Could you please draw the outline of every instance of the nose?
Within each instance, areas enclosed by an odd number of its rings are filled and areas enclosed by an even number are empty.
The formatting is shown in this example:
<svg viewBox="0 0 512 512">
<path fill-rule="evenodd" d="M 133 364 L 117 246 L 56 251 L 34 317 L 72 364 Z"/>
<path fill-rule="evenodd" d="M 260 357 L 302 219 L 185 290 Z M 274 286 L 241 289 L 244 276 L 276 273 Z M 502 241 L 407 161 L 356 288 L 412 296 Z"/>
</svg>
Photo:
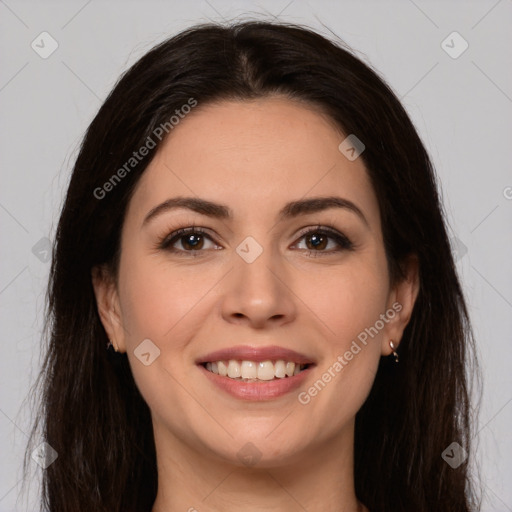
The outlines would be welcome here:
<svg viewBox="0 0 512 512">
<path fill-rule="evenodd" d="M 225 291 L 222 306 L 222 315 L 225 320 L 231 323 L 244 324 L 256 329 L 280 326 L 293 321 L 296 315 L 296 299 L 290 286 L 290 271 L 285 262 L 281 261 L 268 250 L 264 250 L 256 260 L 249 262 L 234 254 L 234 267 L 225 283 Z"/>
</svg>

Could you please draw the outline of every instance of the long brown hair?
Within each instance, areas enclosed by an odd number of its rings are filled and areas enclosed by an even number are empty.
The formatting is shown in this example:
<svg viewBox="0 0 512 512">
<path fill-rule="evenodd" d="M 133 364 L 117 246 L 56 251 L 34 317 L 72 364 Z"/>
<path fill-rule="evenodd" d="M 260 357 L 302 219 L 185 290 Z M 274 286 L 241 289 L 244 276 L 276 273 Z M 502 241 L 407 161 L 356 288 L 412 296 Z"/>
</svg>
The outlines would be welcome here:
<svg viewBox="0 0 512 512">
<path fill-rule="evenodd" d="M 121 226 L 132 192 L 160 143 L 102 198 L 93 192 L 104 185 L 157 128 L 193 97 L 200 105 L 223 99 L 248 99 L 278 94 L 312 103 L 324 110 L 345 134 L 354 134 L 366 144 L 362 156 L 379 203 L 386 252 L 392 279 L 400 279 L 402 265 L 408 255 L 417 254 L 420 270 L 420 292 L 399 349 L 400 363 L 394 366 L 382 358 L 371 393 L 356 417 L 355 448 L 355 484 L 357 497 L 374 512 L 467 512 L 479 509 L 469 472 L 469 459 L 452 469 L 441 455 L 454 441 L 471 454 L 472 427 L 470 400 L 474 346 L 468 315 L 450 248 L 433 167 L 418 134 L 397 97 L 381 78 L 341 43 L 334 43 L 304 26 L 257 21 L 227 25 L 203 24 L 191 28 L 154 47 L 122 76 L 88 128 L 75 164 L 56 234 L 48 289 L 45 358 L 35 389 L 39 389 L 39 410 L 25 462 L 39 432 L 59 456 L 43 473 L 42 492 L 43 507 L 53 512 L 150 512 L 157 490 L 156 456 L 149 408 L 137 389 L 125 354 L 112 356 L 105 350 L 107 339 L 97 311 L 90 270 L 98 264 L 109 263 L 115 274 L 119 258 Z"/>
</svg>

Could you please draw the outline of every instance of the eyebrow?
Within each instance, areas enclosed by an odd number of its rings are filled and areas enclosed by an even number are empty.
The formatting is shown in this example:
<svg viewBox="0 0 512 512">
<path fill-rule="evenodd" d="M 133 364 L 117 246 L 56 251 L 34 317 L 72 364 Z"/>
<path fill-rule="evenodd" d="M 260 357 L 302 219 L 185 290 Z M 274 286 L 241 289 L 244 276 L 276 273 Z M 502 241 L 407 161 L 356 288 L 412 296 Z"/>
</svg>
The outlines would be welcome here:
<svg viewBox="0 0 512 512">
<path fill-rule="evenodd" d="M 355 214 L 369 227 L 368 221 L 359 207 L 351 201 L 337 196 L 330 196 L 326 197 L 316 197 L 289 202 L 281 209 L 278 215 L 278 221 L 282 222 L 299 216 L 318 212 L 334 208 L 344 209 L 350 211 Z M 233 218 L 233 212 L 228 206 L 212 202 L 204 199 L 189 197 L 177 197 L 171 198 L 152 208 L 143 220 L 142 226 L 146 225 L 149 221 L 166 212 L 176 209 L 188 209 L 197 213 L 222 220 L 228 220 Z"/>
</svg>

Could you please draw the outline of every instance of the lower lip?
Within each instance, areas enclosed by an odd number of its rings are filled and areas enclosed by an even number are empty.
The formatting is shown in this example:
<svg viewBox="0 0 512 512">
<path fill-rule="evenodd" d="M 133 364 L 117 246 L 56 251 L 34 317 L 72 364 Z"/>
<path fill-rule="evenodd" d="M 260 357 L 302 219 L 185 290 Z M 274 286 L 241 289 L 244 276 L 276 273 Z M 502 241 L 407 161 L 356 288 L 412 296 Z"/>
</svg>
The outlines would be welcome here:
<svg viewBox="0 0 512 512">
<path fill-rule="evenodd" d="M 269 400 L 280 397 L 297 389 L 307 378 L 314 365 L 310 365 L 308 368 L 293 376 L 268 381 L 254 382 L 253 383 L 236 380 L 228 377 L 224 377 L 209 371 L 203 365 L 197 365 L 210 381 L 217 386 L 234 397 L 245 400 L 260 401 Z"/>
</svg>

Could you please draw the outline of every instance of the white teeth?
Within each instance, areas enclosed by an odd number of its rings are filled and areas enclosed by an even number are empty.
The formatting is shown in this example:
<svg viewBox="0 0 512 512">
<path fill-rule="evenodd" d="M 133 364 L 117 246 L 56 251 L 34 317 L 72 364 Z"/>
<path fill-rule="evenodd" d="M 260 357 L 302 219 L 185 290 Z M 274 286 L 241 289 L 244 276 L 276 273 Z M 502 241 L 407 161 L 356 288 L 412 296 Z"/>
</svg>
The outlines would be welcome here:
<svg viewBox="0 0 512 512">
<path fill-rule="evenodd" d="M 285 368 L 285 362 L 282 360 L 278 360 L 275 364 L 275 376 L 278 378 L 284 378 L 286 375 Z"/>
<path fill-rule="evenodd" d="M 293 362 L 287 362 L 286 365 L 286 375 L 289 377 L 293 376 L 295 368 L 295 363 Z"/>
<path fill-rule="evenodd" d="M 273 365 L 272 361 L 263 361 L 258 363 L 258 373 L 257 378 L 260 380 L 270 380 L 274 379 L 275 375 L 274 365 Z"/>
<path fill-rule="evenodd" d="M 232 378 L 236 378 L 240 377 L 241 373 L 241 366 L 238 362 L 234 360 L 230 360 L 228 364 L 227 373 L 228 377 Z"/>
<path fill-rule="evenodd" d="M 267 381 L 289 377 L 296 375 L 302 371 L 307 365 L 282 360 L 278 360 L 274 362 L 270 360 L 258 362 L 245 360 L 241 361 L 233 360 L 227 361 L 217 361 L 207 362 L 205 366 L 207 370 L 219 375 L 239 380 L 254 381 L 254 380 Z"/>
<path fill-rule="evenodd" d="M 218 370 L 218 374 L 222 376 L 227 376 L 227 365 L 223 362 L 225 361 L 219 361 L 217 362 Z"/>
<path fill-rule="evenodd" d="M 257 364 L 251 361 L 247 361 L 243 360 L 241 364 L 241 377 L 244 378 L 250 379 L 254 379 L 258 377 L 258 371 Z"/>
</svg>

